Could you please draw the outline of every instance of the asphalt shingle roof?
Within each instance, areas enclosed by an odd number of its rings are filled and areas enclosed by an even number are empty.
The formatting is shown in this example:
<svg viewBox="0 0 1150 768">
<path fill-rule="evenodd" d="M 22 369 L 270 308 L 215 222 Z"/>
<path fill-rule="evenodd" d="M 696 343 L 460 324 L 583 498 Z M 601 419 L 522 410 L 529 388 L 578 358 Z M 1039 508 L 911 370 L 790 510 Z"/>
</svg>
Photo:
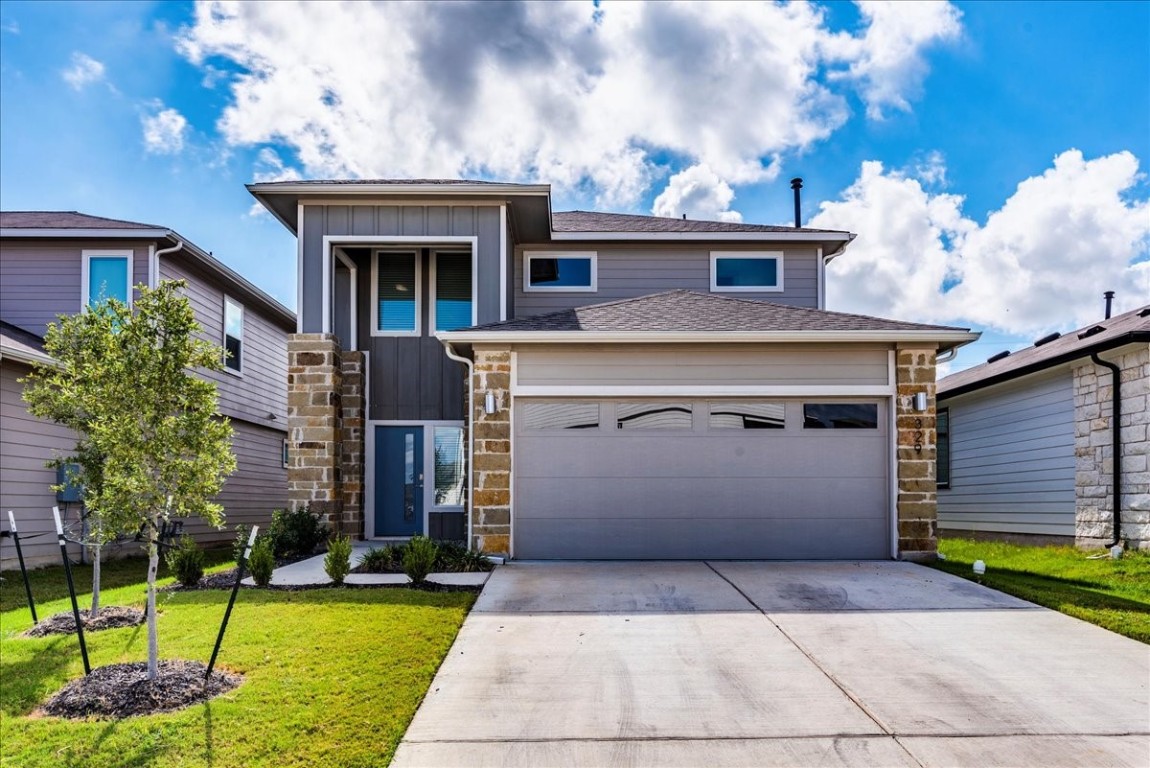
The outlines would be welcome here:
<svg viewBox="0 0 1150 768">
<path fill-rule="evenodd" d="M 143 229 L 151 230 L 166 229 L 166 227 L 136 222 L 113 219 L 85 214 L 74 211 L 2 211 L 0 215 L 0 228 L 9 229 Z"/>
<path fill-rule="evenodd" d="M 715 232 L 762 232 L 767 233 L 802 232 L 840 234 L 849 234 L 840 231 L 789 227 L 785 226 L 697 220 L 640 215 L 583 211 L 568 211 L 552 213 L 552 226 L 554 232 L 587 233 L 616 232 L 638 233 L 661 232 Z"/>
<path fill-rule="evenodd" d="M 675 290 L 641 297 L 587 306 L 480 326 L 462 331 L 529 332 L 534 331 L 633 332 L 717 332 L 826 331 L 914 331 L 933 330 L 964 331 L 968 329 L 905 322 L 866 316 L 789 306 L 766 301 L 714 295 L 684 290 Z"/>
<path fill-rule="evenodd" d="M 275 186 L 324 185 L 369 186 L 390 185 L 485 185 L 503 187 L 513 187 L 517 186 L 532 187 L 537 185 L 509 183 L 483 180 L 451 179 L 416 179 L 312 179 L 286 180 L 274 182 L 258 182 L 259 187 Z"/>
<path fill-rule="evenodd" d="M 0 321 L 0 343 L 5 348 L 15 350 L 29 356 L 45 355 L 42 338 L 17 326 L 4 321 Z"/>
<path fill-rule="evenodd" d="M 975 389 L 983 382 L 992 383 L 1011 378 L 1011 374 L 1023 375 L 1068 358 L 1088 356 L 1093 350 L 1113 345 L 1134 334 L 1143 334 L 1150 338 L 1150 304 L 1062 335 L 1045 343 L 1014 352 L 993 362 L 987 362 L 950 375 L 940 380 L 937 387 L 939 395 Z M 1102 330 L 1092 331 L 1095 327 Z"/>
</svg>

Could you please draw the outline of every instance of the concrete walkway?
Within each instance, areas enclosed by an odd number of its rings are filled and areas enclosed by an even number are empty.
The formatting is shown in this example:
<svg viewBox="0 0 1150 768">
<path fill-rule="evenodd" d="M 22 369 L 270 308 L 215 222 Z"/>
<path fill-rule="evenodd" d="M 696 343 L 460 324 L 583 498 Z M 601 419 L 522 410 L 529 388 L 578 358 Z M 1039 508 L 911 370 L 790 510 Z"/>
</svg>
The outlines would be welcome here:
<svg viewBox="0 0 1150 768">
<path fill-rule="evenodd" d="M 320 586 L 330 584 L 331 580 L 324 570 L 324 555 L 318 555 L 311 558 L 277 568 L 272 572 L 271 586 Z M 427 581 L 447 585 L 481 586 L 485 584 L 490 574 L 486 572 L 474 573 L 447 573 L 429 574 Z M 349 574 L 344 581 L 350 585 L 380 585 L 391 584 L 400 585 L 410 583 L 410 579 L 404 574 Z M 353 568 L 359 564 L 368 550 L 382 546 L 376 542 L 364 541 L 352 542 L 351 564 Z M 241 582 L 247 585 L 254 585 L 252 578 L 248 576 Z"/>
<path fill-rule="evenodd" d="M 906 563 L 666 563 L 513 564 L 496 570 L 466 621 L 397 751 L 393 766 L 1043 766 L 1150 766 L 1150 647 L 935 570 Z"/>
</svg>

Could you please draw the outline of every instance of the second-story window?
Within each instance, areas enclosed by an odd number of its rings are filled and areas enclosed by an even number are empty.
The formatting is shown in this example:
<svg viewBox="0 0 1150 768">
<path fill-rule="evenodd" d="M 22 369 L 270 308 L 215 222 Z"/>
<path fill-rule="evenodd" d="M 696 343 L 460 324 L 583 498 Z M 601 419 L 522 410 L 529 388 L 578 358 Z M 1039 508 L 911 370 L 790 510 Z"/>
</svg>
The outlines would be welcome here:
<svg viewBox="0 0 1150 768">
<path fill-rule="evenodd" d="M 381 251 L 376 254 L 375 279 L 373 287 L 372 334 L 379 336 L 417 335 L 419 331 L 419 267 L 417 254 L 413 252 L 399 252 Z"/>
<path fill-rule="evenodd" d="M 593 292 L 597 290 L 597 254 L 593 252 L 525 252 L 524 257 L 524 291 L 529 292 L 553 291 L 558 292 Z"/>
<path fill-rule="evenodd" d="M 226 353 L 224 363 L 226 369 L 237 374 L 242 372 L 243 354 L 243 339 L 244 309 L 242 305 L 230 298 L 224 297 L 224 322 L 223 345 Z"/>
<path fill-rule="evenodd" d="M 115 299 L 127 304 L 131 304 L 131 251 L 83 251 L 83 284 L 82 307 L 87 308 L 109 299 Z"/>
<path fill-rule="evenodd" d="M 467 252 L 436 252 L 435 257 L 434 288 L 434 318 L 433 325 L 435 331 L 450 331 L 468 327 L 474 324 L 473 317 L 472 270 L 471 255 Z"/>
<path fill-rule="evenodd" d="M 783 254 L 779 252 L 711 252 L 711 292 L 781 292 L 783 288 Z"/>
</svg>

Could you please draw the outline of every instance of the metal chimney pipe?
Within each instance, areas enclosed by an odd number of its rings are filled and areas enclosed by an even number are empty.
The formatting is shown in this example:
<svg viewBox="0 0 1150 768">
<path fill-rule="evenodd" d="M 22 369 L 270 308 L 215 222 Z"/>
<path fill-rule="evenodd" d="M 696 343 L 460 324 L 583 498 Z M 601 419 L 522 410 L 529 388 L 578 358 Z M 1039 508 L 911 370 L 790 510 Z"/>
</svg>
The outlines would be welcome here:
<svg viewBox="0 0 1150 768">
<path fill-rule="evenodd" d="M 794 223 L 795 228 L 801 228 L 802 224 L 801 209 L 801 190 L 803 183 L 803 179 L 797 177 L 791 180 L 791 187 L 794 192 Z"/>
<path fill-rule="evenodd" d="M 1115 296 L 1115 290 L 1104 291 L 1105 307 L 1105 319 L 1110 319 L 1112 312 L 1112 303 Z"/>
</svg>

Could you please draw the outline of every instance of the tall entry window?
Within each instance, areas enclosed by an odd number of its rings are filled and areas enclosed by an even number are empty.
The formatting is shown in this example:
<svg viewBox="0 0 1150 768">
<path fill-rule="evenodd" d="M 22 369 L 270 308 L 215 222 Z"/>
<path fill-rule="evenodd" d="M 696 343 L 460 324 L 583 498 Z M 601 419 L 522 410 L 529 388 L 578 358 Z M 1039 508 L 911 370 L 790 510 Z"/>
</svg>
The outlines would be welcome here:
<svg viewBox="0 0 1150 768">
<path fill-rule="evenodd" d="M 82 307 L 87 308 L 110 299 L 115 299 L 126 304 L 131 304 L 131 251 L 83 251 L 83 264 Z"/>
<path fill-rule="evenodd" d="M 433 326 L 435 331 L 450 331 L 468 327 L 474 324 L 473 309 L 472 260 L 469 252 L 438 252 L 434 255 L 435 263 L 434 288 L 434 321 Z"/>
<path fill-rule="evenodd" d="M 373 286 L 372 334 L 380 336 L 405 335 L 417 335 L 419 331 L 419 261 L 415 252 L 397 252 L 381 251 L 375 255 L 375 278 Z"/>
</svg>

